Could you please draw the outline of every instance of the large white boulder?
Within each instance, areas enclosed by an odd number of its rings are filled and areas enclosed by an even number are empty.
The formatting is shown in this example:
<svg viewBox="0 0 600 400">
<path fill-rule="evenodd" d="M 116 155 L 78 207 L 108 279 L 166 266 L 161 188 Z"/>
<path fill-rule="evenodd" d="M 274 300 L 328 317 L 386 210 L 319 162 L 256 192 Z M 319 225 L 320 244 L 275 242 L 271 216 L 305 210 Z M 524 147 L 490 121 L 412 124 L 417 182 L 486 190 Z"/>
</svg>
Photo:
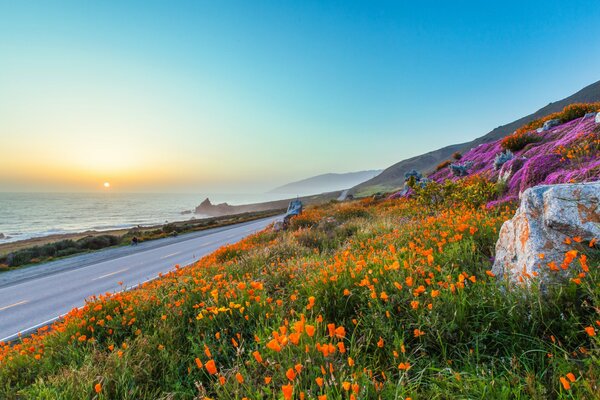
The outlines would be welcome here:
<svg viewBox="0 0 600 400">
<path fill-rule="evenodd" d="M 595 119 L 595 123 L 600 123 L 600 113 L 599 111 L 596 115 Z"/>
<path fill-rule="evenodd" d="M 503 224 L 496 247 L 496 257 L 491 271 L 497 276 L 506 278 L 513 282 L 525 282 L 537 276 L 547 283 L 559 277 L 569 276 L 578 263 L 573 260 L 569 266 L 565 261 L 565 253 L 573 249 L 573 237 L 585 243 L 600 238 L 600 182 L 577 184 L 543 185 L 528 189 L 522 193 L 520 206 L 512 219 Z"/>
</svg>

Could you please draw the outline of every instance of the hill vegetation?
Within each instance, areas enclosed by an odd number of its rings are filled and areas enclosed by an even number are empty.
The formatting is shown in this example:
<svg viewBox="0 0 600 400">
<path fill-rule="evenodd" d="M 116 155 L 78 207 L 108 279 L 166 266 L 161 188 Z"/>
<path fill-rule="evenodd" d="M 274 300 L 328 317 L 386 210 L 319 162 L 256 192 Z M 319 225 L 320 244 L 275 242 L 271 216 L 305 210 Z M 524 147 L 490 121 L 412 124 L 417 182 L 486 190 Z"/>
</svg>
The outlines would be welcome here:
<svg viewBox="0 0 600 400">
<path fill-rule="evenodd" d="M 494 142 L 483 144 L 465 153 L 460 160 L 448 160 L 448 167 L 440 168 L 428 177 L 439 185 L 445 181 L 461 179 L 453 168 L 462 167 L 470 177 L 476 175 L 495 183 L 499 202 L 516 200 L 520 192 L 535 185 L 593 181 L 600 179 L 600 124 L 595 122 L 595 113 L 600 111 L 600 102 L 591 104 L 573 104 L 566 107 L 561 111 L 531 122 L 516 131 L 512 134 Z M 548 120 L 557 120 L 558 125 L 544 131 L 539 128 Z"/>
</svg>

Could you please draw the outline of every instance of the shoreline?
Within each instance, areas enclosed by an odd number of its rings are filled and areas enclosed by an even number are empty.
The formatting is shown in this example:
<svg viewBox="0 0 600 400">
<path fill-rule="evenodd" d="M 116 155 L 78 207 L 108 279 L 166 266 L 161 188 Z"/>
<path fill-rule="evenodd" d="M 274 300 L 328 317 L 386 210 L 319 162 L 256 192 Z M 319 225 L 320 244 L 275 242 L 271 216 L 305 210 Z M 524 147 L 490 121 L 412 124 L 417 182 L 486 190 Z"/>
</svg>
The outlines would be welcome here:
<svg viewBox="0 0 600 400">
<path fill-rule="evenodd" d="M 203 215 L 207 217 L 169 222 L 148 226 L 136 226 L 125 228 L 102 230 L 89 230 L 81 232 L 50 234 L 46 236 L 29 238 L 0 244 L 0 273 L 84 253 L 91 253 L 105 249 L 129 245 L 134 237 L 140 242 L 144 242 L 182 234 L 241 223 L 285 213 L 289 203 L 293 199 L 289 199 L 235 206 L 224 203 L 214 205 L 207 199 L 194 210 L 192 215 Z M 306 205 L 315 205 L 338 199 L 342 192 L 330 192 L 317 195 L 296 197 Z"/>
<path fill-rule="evenodd" d="M 89 230 L 81 232 L 53 234 L 45 236 L 30 238 L 12 242 L 0 243 L 0 258 L 10 253 L 35 247 L 58 242 L 65 240 L 71 240 L 76 241 L 88 237 L 96 237 L 106 235 L 122 237 L 135 233 L 137 235 L 143 235 L 158 231 L 162 231 L 165 227 L 170 226 L 185 230 L 185 232 L 192 232 L 254 220 L 279 214 L 285 211 L 284 209 L 273 209 L 262 211 L 237 213 L 237 214 L 226 215 L 202 218 L 193 218 L 186 220 L 172 222 L 148 226 L 124 228 L 104 230 Z M 160 239 L 156 237 L 148 240 Z"/>
</svg>

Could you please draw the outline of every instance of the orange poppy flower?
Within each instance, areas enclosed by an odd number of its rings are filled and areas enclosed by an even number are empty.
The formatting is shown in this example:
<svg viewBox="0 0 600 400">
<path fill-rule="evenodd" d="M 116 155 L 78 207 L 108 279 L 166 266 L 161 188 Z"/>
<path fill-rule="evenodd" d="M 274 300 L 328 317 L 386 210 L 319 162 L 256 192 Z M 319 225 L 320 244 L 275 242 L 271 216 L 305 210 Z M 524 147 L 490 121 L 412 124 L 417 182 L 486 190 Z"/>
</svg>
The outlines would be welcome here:
<svg viewBox="0 0 600 400">
<path fill-rule="evenodd" d="M 596 336 L 596 332 L 592 325 L 584 328 L 587 334 L 591 337 Z"/>
<path fill-rule="evenodd" d="M 217 369 L 214 360 L 210 359 L 212 360 L 207 361 L 205 365 L 206 368 L 209 373 L 209 374 L 213 375 L 217 373 Z"/>
<path fill-rule="evenodd" d="M 292 368 L 289 368 L 286 372 L 286 377 L 291 381 L 295 380 L 296 374 Z"/>
<path fill-rule="evenodd" d="M 286 384 L 288 385 L 283 385 L 282 388 L 283 395 L 285 400 L 290 400 L 292 399 L 293 391 L 293 386 L 290 384 Z"/>
<path fill-rule="evenodd" d="M 236 381 L 237 379 L 238 383 L 242 384 L 244 381 L 244 379 L 242 375 L 238 372 L 235 376 L 236 376 Z"/>
</svg>

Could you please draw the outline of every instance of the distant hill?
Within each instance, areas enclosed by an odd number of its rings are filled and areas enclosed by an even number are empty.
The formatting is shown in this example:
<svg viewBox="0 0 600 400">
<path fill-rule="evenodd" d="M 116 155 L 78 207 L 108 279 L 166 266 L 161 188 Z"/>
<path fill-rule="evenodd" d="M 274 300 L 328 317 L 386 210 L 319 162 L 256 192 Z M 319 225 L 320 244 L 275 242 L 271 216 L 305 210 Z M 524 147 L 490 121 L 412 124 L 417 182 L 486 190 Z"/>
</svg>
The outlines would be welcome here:
<svg viewBox="0 0 600 400">
<path fill-rule="evenodd" d="M 380 174 L 383 170 L 370 170 L 368 171 L 363 171 L 347 173 L 329 173 L 316 176 L 287 184 L 276 188 L 270 191 L 272 193 L 277 193 L 293 195 L 309 195 L 348 189 Z"/>
<path fill-rule="evenodd" d="M 485 135 L 466 143 L 451 145 L 443 148 L 401 161 L 387 168 L 380 174 L 369 180 L 355 186 L 350 190 L 350 194 L 365 195 L 380 191 L 391 191 L 404 185 L 404 173 L 414 169 L 423 173 L 433 170 L 441 161 L 448 160 L 455 151 L 463 153 L 481 144 L 495 141 L 511 133 L 522 125 L 551 113 L 559 111 L 569 104 L 576 103 L 588 103 L 600 101 L 600 80 L 586 87 L 574 94 L 562 100 L 550 104 L 529 115 L 505 125 L 496 128 Z"/>
</svg>

